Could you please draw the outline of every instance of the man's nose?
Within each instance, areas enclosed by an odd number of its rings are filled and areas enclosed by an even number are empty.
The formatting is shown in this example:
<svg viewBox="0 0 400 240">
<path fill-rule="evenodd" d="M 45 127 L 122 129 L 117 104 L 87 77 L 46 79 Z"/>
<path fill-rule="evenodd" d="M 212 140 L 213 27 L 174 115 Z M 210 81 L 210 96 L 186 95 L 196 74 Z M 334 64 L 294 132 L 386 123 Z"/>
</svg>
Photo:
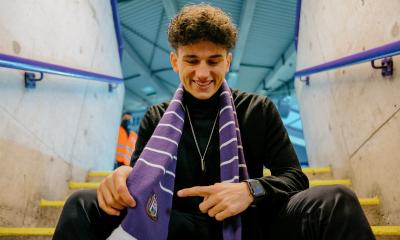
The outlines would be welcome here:
<svg viewBox="0 0 400 240">
<path fill-rule="evenodd" d="M 207 80 L 210 76 L 210 71 L 209 67 L 205 61 L 201 61 L 197 69 L 196 70 L 196 77 L 199 77 L 197 78 L 204 80 L 202 79 Z"/>
</svg>

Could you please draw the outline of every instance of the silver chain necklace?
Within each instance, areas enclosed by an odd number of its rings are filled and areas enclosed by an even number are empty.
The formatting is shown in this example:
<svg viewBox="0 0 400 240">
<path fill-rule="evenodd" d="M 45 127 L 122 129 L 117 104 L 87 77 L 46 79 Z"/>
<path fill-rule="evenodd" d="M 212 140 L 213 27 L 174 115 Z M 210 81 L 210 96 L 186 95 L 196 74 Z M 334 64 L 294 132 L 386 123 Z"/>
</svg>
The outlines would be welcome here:
<svg viewBox="0 0 400 240">
<path fill-rule="evenodd" d="M 186 107 L 188 114 L 188 116 L 191 128 L 193 135 L 198 151 L 201 158 L 201 161 L 202 171 L 205 171 L 204 160 L 204 158 L 206 154 L 211 138 L 217 121 L 219 114 L 219 110 L 218 112 L 213 126 L 209 140 L 203 156 L 201 154 L 198 143 L 197 142 L 196 138 L 192 124 L 189 112 L 189 110 L 186 103 Z"/>
</svg>

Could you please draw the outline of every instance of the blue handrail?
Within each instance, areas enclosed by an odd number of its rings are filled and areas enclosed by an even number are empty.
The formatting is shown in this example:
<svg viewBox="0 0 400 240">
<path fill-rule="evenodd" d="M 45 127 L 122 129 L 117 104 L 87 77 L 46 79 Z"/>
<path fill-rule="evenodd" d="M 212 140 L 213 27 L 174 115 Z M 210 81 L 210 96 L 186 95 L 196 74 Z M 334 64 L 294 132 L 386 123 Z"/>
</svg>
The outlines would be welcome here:
<svg viewBox="0 0 400 240">
<path fill-rule="evenodd" d="M 301 7 L 301 5 L 302 1 L 300 0 L 297 1 L 296 16 L 295 31 L 294 36 L 295 48 L 297 52 L 298 41 L 298 37 L 300 21 Z"/>
<path fill-rule="evenodd" d="M 95 73 L 72 68 L 65 67 L 58 65 L 32 60 L 4 54 L 0 54 L 0 67 L 4 67 L 22 70 L 53 74 L 72 77 L 94 80 L 111 83 L 124 83 L 123 79 Z M 117 1 L 115 0 L 111 0 L 114 23 L 118 45 L 120 60 L 122 63 L 123 42 L 119 16 L 118 12 Z"/>
<path fill-rule="evenodd" d="M 118 43 L 118 47 L 119 51 L 120 60 L 122 63 L 123 45 L 123 41 L 121 27 L 119 15 L 118 11 L 117 0 L 111 0 L 111 2 L 113 14 L 114 25 L 116 33 Z"/>
<path fill-rule="evenodd" d="M 392 43 L 375 48 L 368 50 L 352 55 L 342 58 L 329 62 L 309 68 L 295 72 L 293 77 L 299 77 L 306 76 L 320 72 L 326 71 L 338 68 L 365 62 L 400 54 L 400 40 Z"/>
<path fill-rule="evenodd" d="M 3 67 L 17 69 L 28 71 L 40 72 L 65 76 L 81 78 L 85 79 L 101 81 L 111 83 L 123 83 L 124 81 L 123 79 L 95 73 L 71 68 L 65 67 L 58 65 L 32 60 L 4 54 L 0 54 L 0 67 Z"/>
</svg>

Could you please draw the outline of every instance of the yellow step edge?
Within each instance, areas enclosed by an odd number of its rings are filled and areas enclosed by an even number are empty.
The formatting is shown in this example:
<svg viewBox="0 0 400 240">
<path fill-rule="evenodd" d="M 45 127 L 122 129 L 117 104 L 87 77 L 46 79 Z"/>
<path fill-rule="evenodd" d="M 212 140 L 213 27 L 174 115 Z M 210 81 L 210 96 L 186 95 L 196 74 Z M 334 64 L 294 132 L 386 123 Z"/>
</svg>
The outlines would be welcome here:
<svg viewBox="0 0 400 240">
<path fill-rule="evenodd" d="M 400 235 L 400 226 L 371 226 L 371 228 L 373 232 L 374 235 Z"/>
<path fill-rule="evenodd" d="M 325 168 L 302 168 L 302 171 L 305 173 L 316 173 L 327 172 L 331 172 L 331 168 L 329 167 Z M 269 174 L 271 173 L 269 169 L 263 169 L 263 174 Z"/>
<path fill-rule="evenodd" d="M 40 206 L 43 207 L 60 207 L 64 206 L 65 202 L 66 201 L 47 201 L 42 199 L 40 202 Z M 359 201 L 361 205 L 375 205 L 380 204 L 378 196 L 374 198 L 359 198 Z"/>
<path fill-rule="evenodd" d="M 89 174 L 89 176 L 107 176 L 111 174 L 113 172 L 111 171 L 98 172 L 96 171 L 90 171 Z"/>
<path fill-rule="evenodd" d="M 331 168 L 329 167 L 325 167 L 327 168 L 302 168 L 302 171 L 305 173 L 314 173 L 327 172 L 331 172 Z M 107 176 L 111 174 L 113 172 L 111 171 L 106 171 L 100 172 L 94 171 L 90 171 L 89 174 L 89 176 Z M 263 173 L 265 174 L 269 174 L 271 173 L 269 169 L 263 169 Z"/>
<path fill-rule="evenodd" d="M 4 228 L 0 227 L 0 236 L 17 235 L 54 235 L 55 228 Z"/>
<path fill-rule="evenodd" d="M 378 196 L 374 197 L 376 198 L 359 198 L 360 204 L 363 205 L 376 205 L 380 204 L 380 201 Z"/>
<path fill-rule="evenodd" d="M 100 182 L 70 182 L 69 185 L 70 188 L 98 188 L 100 186 Z"/>
<path fill-rule="evenodd" d="M 43 199 L 42 198 L 39 205 L 42 207 L 63 207 L 65 205 L 65 201 L 47 201 Z"/>
<path fill-rule="evenodd" d="M 325 167 L 327 168 L 302 168 L 302 171 L 305 173 L 316 173 L 327 172 L 331 172 L 331 168 L 329 167 Z"/>
<path fill-rule="evenodd" d="M 345 186 L 351 185 L 351 181 L 349 180 L 310 180 L 309 183 L 310 186 L 330 185 L 347 185 Z"/>
<path fill-rule="evenodd" d="M 349 180 L 313 180 L 309 181 L 310 186 L 329 185 L 333 185 L 337 184 L 342 185 L 351 185 L 351 181 Z M 97 188 L 100 186 L 100 182 L 70 182 L 69 184 L 70 188 Z"/>
<path fill-rule="evenodd" d="M 0 227 L 0 236 L 17 235 L 54 235 L 55 228 L 4 228 Z M 374 235 L 400 235 L 400 226 L 371 226 Z"/>
</svg>

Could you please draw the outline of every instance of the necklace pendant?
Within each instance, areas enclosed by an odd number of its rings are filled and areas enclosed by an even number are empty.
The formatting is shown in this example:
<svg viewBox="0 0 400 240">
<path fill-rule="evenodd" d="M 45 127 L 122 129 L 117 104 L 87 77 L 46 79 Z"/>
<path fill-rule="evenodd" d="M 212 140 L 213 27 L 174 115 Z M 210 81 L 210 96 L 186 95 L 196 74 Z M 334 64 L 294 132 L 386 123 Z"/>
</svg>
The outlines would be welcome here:
<svg viewBox="0 0 400 240">
<path fill-rule="evenodd" d="M 205 160 L 201 159 L 202 171 L 204 171 L 204 161 Z"/>
</svg>

